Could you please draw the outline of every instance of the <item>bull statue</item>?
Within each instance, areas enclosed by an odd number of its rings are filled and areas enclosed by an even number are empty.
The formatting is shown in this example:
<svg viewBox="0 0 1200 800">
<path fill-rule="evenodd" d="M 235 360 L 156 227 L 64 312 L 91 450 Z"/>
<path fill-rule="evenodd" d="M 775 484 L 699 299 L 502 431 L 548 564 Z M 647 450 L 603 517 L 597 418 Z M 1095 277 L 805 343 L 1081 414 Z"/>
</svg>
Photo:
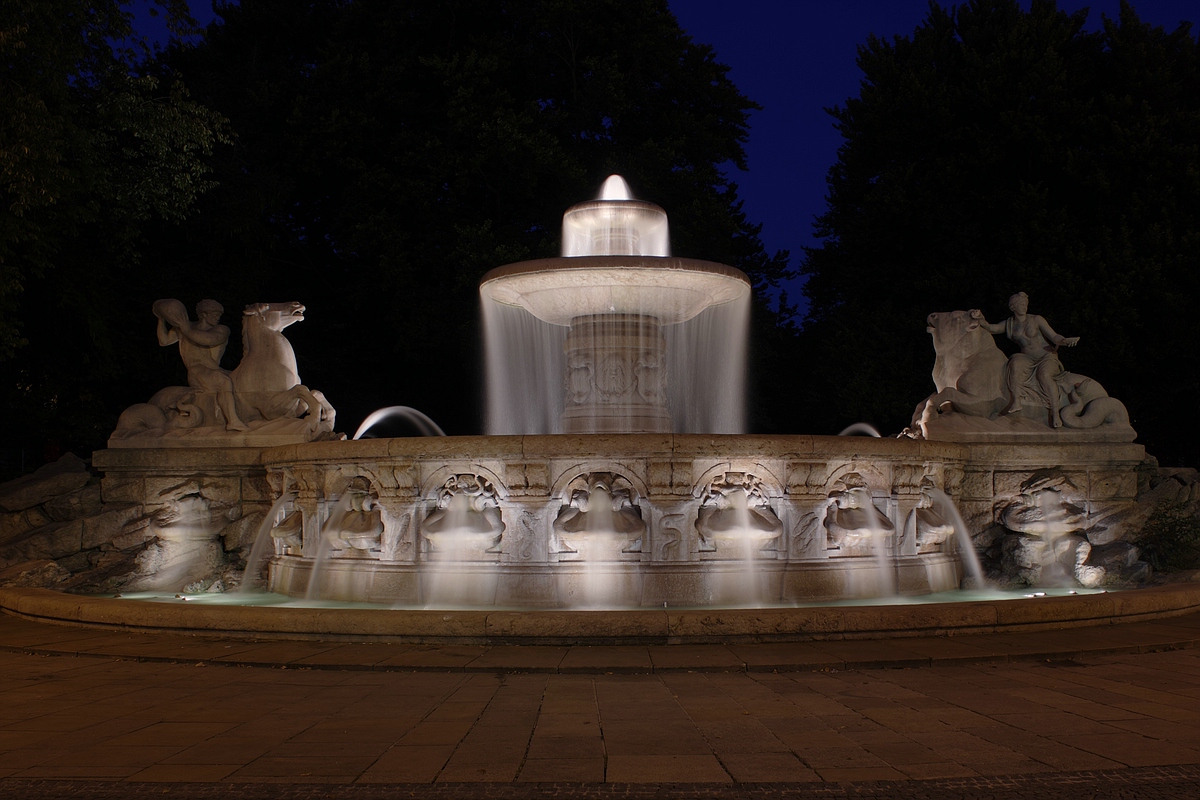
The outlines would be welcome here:
<svg viewBox="0 0 1200 800">
<path fill-rule="evenodd" d="M 1003 323 L 989 324 L 979 310 L 932 313 L 927 319 L 927 330 L 932 334 L 936 357 L 932 374 L 937 391 L 917 405 L 905 435 L 920 439 L 941 438 L 938 434 L 1001 433 L 1016 435 L 1051 432 L 1063 428 L 1070 430 L 1102 429 L 1106 439 L 1132 441 L 1135 437 L 1125 405 L 1108 394 L 1099 383 L 1087 377 L 1066 371 L 1057 359 L 1057 348 L 1074 346 L 1079 338 L 1059 336 L 1040 316 L 1028 314 L 1028 297 L 1020 292 L 1009 300 L 1014 315 Z M 1009 358 L 997 347 L 993 334 L 1006 333 L 1022 350 Z"/>
</svg>

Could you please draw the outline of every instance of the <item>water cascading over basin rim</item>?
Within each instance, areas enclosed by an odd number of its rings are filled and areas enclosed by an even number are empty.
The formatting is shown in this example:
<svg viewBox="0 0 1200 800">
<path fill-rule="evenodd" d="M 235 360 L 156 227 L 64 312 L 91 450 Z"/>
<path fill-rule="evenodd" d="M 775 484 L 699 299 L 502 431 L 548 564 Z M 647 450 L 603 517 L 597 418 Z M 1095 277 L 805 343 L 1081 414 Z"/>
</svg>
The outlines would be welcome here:
<svg viewBox="0 0 1200 800">
<path fill-rule="evenodd" d="M 704 260 L 674 257 L 593 255 L 568 258 L 549 258 L 509 264 L 489 271 L 481 281 L 480 291 L 485 297 L 502 304 L 521 307 L 543 321 L 566 327 L 577 317 L 609 313 L 651 315 L 664 325 L 689 321 L 707 308 L 728 303 L 749 296 L 750 280 L 742 271 L 724 264 Z"/>
</svg>

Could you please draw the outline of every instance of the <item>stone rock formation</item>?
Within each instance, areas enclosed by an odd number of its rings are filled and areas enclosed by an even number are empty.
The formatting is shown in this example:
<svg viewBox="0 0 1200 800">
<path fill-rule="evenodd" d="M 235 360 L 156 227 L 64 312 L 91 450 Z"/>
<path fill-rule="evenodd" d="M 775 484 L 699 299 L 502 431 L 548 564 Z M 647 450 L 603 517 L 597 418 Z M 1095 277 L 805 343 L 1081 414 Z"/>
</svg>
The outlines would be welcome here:
<svg viewBox="0 0 1200 800">
<path fill-rule="evenodd" d="M 1155 503 L 1145 497 L 1134 511 L 1112 516 L 1090 514 L 1079 490 L 1060 469 L 1050 468 L 1036 471 L 1021 484 L 1017 492 L 997 499 L 993 526 L 976 537 L 990 579 L 1004 586 L 1129 586 L 1149 578 L 1149 565 L 1139 560 L 1137 548 L 1129 542 L 1117 538 L 1117 526 L 1133 532 L 1132 517 L 1144 520 Z"/>
<path fill-rule="evenodd" d="M 69 453 L 33 473 L 0 486 L 0 586 L 37 586 L 83 593 L 103 593 L 145 590 L 221 591 L 238 585 L 251 540 L 264 515 L 255 502 L 244 502 L 241 478 L 173 478 L 140 483 L 136 500 L 114 484 L 108 494 L 83 460 Z"/>
</svg>

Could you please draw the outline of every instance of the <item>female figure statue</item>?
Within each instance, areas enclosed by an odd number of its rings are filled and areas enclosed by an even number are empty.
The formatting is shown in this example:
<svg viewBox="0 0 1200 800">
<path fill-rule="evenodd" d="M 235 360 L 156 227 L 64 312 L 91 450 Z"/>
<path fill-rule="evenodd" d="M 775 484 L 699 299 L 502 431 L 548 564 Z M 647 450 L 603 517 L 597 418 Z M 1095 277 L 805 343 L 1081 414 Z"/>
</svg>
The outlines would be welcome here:
<svg viewBox="0 0 1200 800">
<path fill-rule="evenodd" d="M 1005 383 L 1011 399 L 1008 405 L 1001 413 L 1012 414 L 1021 411 L 1022 394 L 1034 396 L 1049 407 L 1052 427 L 1059 428 L 1063 425 L 1060 413 L 1061 393 L 1058 381 L 1067 373 L 1056 355 L 1059 346 L 1074 347 L 1079 341 L 1079 337 L 1065 337 L 1056 333 L 1042 316 L 1028 313 L 1029 297 L 1023 291 L 1010 296 L 1009 307 L 1014 315 L 1001 323 L 989 324 L 979 309 L 970 311 L 971 317 L 978 320 L 982 328 L 993 334 L 1003 333 L 1021 349 L 1009 358 L 1005 371 Z"/>
</svg>

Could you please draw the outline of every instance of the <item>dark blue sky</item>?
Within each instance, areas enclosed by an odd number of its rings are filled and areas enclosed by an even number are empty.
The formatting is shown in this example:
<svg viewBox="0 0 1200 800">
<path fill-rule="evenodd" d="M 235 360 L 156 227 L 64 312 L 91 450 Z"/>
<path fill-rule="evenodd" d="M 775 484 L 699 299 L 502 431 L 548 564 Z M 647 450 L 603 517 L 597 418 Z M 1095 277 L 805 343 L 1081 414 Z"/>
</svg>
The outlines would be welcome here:
<svg viewBox="0 0 1200 800">
<path fill-rule="evenodd" d="M 789 249 L 796 265 L 804 245 L 813 245 L 812 219 L 824 210 L 826 173 L 835 160 L 840 138 L 824 108 L 839 105 L 857 93 L 861 74 L 856 64 L 856 49 L 873 33 L 882 37 L 911 33 L 928 14 L 928 0 L 747 0 L 736 4 L 723 0 L 668 0 L 682 27 L 696 40 L 714 46 L 720 61 L 730 66 L 731 80 L 764 109 L 754 114 L 747 148 L 749 172 L 732 171 L 749 218 L 763 225 L 762 238 L 768 250 Z M 1133 5 L 1142 20 L 1174 30 L 1183 18 L 1200 24 L 1200 0 L 1141 0 Z M 1116 17 L 1120 0 L 1060 0 L 1059 7 L 1069 11 L 1090 7 L 1089 28 L 1099 28 L 1103 16 Z"/>
<path fill-rule="evenodd" d="M 747 148 L 749 171 L 732 171 L 749 219 L 763 225 L 762 238 L 768 250 L 790 249 L 796 264 L 803 246 L 813 245 L 812 220 L 824 209 L 825 175 L 834 162 L 840 139 L 824 109 L 842 103 L 857 92 L 861 74 L 856 65 L 856 49 L 873 33 L 883 37 L 911 33 L 927 14 L 929 0 L 741 0 L 668 0 L 682 27 L 697 41 L 712 45 L 741 90 L 764 108 L 754 114 Z M 1174 30 L 1182 19 L 1200 22 L 1200 0 L 1139 0 L 1133 4 L 1142 20 Z M 1098 28 L 1103 15 L 1116 17 L 1120 0 L 1060 0 L 1059 7 L 1072 11 L 1090 7 L 1089 27 Z M 213 18 L 209 0 L 189 0 L 194 16 L 204 24 Z"/>
</svg>

